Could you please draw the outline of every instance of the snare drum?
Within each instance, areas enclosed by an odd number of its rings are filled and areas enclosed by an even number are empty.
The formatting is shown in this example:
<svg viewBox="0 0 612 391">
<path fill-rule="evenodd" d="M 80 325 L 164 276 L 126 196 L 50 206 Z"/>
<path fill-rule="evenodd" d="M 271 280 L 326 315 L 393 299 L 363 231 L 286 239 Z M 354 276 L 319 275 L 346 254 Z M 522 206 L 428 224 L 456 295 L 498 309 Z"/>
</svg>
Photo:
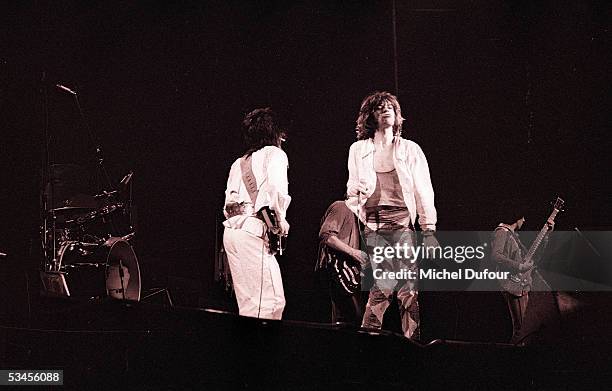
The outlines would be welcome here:
<svg viewBox="0 0 612 391">
<path fill-rule="evenodd" d="M 139 301 L 141 289 L 140 272 L 137 258 L 130 244 L 126 241 L 117 237 L 111 237 L 102 244 L 71 241 L 63 243 L 59 251 L 59 272 L 65 275 L 68 296 L 79 297 L 103 297 L 108 296 L 113 298 Z"/>
</svg>

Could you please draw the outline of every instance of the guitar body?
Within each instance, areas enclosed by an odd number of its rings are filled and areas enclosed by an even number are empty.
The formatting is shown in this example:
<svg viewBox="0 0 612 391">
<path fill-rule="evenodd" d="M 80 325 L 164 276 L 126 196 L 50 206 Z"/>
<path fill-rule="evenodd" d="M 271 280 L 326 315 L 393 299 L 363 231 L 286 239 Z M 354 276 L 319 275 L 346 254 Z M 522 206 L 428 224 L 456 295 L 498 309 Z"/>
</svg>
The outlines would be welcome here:
<svg viewBox="0 0 612 391">
<path fill-rule="evenodd" d="M 328 248 L 326 251 L 328 259 L 327 263 L 331 278 L 338 283 L 339 286 L 344 290 L 346 294 L 353 294 L 360 290 L 361 280 L 360 267 L 358 263 L 347 255 L 338 252 Z"/>
<path fill-rule="evenodd" d="M 267 227 L 267 231 L 266 234 L 268 238 L 269 249 L 272 254 L 277 254 L 282 255 L 286 249 L 286 241 L 287 235 L 283 234 L 279 224 L 278 218 L 276 214 L 273 210 L 266 206 L 261 209 L 258 213 L 258 215 L 265 223 Z"/>
<path fill-rule="evenodd" d="M 502 289 L 507 292 L 518 296 L 522 295 L 524 288 L 531 285 L 532 278 L 531 274 L 533 269 L 522 273 L 509 274 L 508 279 L 499 279 L 498 281 Z M 498 271 L 503 271 L 499 268 L 498 266 Z"/>
</svg>

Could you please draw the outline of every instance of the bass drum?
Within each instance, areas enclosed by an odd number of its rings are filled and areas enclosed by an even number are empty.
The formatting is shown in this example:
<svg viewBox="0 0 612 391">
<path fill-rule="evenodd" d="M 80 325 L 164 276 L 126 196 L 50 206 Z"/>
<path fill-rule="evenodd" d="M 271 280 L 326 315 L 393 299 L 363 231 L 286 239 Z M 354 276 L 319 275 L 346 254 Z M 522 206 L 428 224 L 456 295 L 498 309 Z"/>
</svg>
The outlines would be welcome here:
<svg viewBox="0 0 612 391">
<path fill-rule="evenodd" d="M 139 266 L 136 256 L 130 244 L 121 238 L 111 237 L 102 244 L 86 243 L 71 241 L 63 243 L 59 253 L 59 271 L 65 275 L 68 296 L 77 297 L 107 297 L 136 301 L 140 301 L 141 287 L 141 282 Z"/>
</svg>

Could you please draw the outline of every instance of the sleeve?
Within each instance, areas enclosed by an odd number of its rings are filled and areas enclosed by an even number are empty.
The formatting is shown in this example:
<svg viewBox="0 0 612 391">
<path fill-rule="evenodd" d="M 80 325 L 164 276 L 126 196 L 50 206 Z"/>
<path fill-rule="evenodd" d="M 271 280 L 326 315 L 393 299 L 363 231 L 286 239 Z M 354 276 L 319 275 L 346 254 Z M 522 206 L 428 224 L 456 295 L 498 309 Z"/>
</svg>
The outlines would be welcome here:
<svg viewBox="0 0 612 391">
<path fill-rule="evenodd" d="M 491 254 L 492 260 L 508 269 L 518 273 L 521 262 L 507 257 L 504 253 L 504 248 L 506 243 L 509 238 L 510 233 L 504 229 L 497 229 L 495 233 L 493 238 Z"/>
<path fill-rule="evenodd" d="M 226 205 L 233 203 L 239 203 L 243 201 L 239 193 L 241 181 L 241 176 L 240 167 L 238 163 L 237 165 L 238 160 L 232 164 L 228 177 L 226 189 L 225 194 L 225 200 L 223 209 L 223 213 L 226 218 L 230 217 L 226 209 Z"/>
<path fill-rule="evenodd" d="M 338 206 L 338 204 L 334 204 L 326 213 L 320 228 L 319 234 L 319 238 L 322 243 L 325 243 L 330 236 L 337 236 L 341 229 L 343 225 L 344 220 L 342 212 Z"/>
<path fill-rule="evenodd" d="M 356 194 L 356 190 L 359 184 L 359 174 L 357 160 L 357 143 L 353 143 L 349 149 L 348 168 L 349 175 L 347 183 L 347 194 Z"/>
<path fill-rule="evenodd" d="M 422 230 L 428 229 L 435 230 L 437 221 L 437 214 L 434 202 L 434 193 L 427 160 L 420 146 L 416 145 L 416 156 L 413 171 L 413 179 L 415 186 L 415 197 L 417 213 L 419 216 L 419 224 Z"/>
<path fill-rule="evenodd" d="M 291 198 L 288 192 L 288 178 L 287 174 L 288 166 L 288 159 L 286 153 L 279 148 L 274 147 L 271 151 L 267 165 L 267 185 L 265 189 L 269 200 L 269 205 L 279 216 L 281 220 L 286 220 L 286 212 L 291 200 Z"/>
</svg>

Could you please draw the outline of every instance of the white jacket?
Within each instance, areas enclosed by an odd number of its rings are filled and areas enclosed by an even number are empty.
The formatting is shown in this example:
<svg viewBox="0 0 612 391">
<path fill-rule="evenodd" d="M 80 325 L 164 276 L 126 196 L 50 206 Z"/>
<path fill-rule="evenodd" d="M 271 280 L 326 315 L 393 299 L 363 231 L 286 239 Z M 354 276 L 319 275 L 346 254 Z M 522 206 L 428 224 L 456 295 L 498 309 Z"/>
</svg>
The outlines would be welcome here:
<svg viewBox="0 0 612 391">
<path fill-rule="evenodd" d="M 286 212 L 291 200 L 288 191 L 288 181 L 287 177 L 288 161 L 286 153 L 280 148 L 273 146 L 267 146 L 252 153 L 252 170 L 256 180 L 259 191 L 254 205 L 252 205 L 250 197 L 242 179 L 242 172 L 239 158 L 232 164 L 229 175 L 225 194 L 224 215 L 228 217 L 225 206 L 231 203 L 247 203 L 246 214 L 230 217 L 223 223 L 227 228 L 244 229 L 259 236 L 259 232 L 252 232 L 254 227 L 244 228 L 245 221 L 252 225 L 252 220 L 248 219 L 263 207 L 268 206 L 275 211 L 280 219 L 286 219 Z"/>
<path fill-rule="evenodd" d="M 437 215 L 434 203 L 434 193 L 431 181 L 427 160 L 420 146 L 414 142 L 397 136 L 394 143 L 393 161 L 402 189 L 403 197 L 411 217 L 411 221 L 414 225 L 418 212 L 420 229 L 430 229 L 435 230 Z M 360 196 L 352 196 L 347 199 L 346 204 L 365 224 L 366 220 L 365 211 L 363 207 L 376 188 L 376 173 L 374 169 L 374 153 L 375 147 L 372 139 L 356 141 L 350 147 L 348 163 L 349 177 L 347 184 L 347 193 L 354 192 L 360 182 L 367 188 L 367 193 Z"/>
</svg>

